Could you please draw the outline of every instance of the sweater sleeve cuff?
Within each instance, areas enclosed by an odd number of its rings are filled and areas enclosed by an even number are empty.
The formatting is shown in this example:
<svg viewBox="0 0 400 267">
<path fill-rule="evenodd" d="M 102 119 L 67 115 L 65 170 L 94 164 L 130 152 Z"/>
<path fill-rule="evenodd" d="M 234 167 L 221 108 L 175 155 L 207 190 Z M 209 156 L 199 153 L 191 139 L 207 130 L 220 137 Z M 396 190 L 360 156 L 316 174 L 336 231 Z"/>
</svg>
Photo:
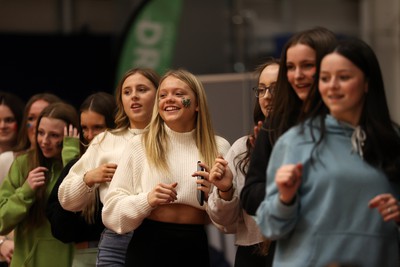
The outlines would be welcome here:
<svg viewBox="0 0 400 267">
<path fill-rule="evenodd" d="M 211 194 L 207 203 L 206 210 L 213 222 L 224 226 L 232 224 L 237 221 L 238 213 L 240 209 L 239 199 L 235 189 L 234 188 L 233 196 L 231 200 L 227 201 L 223 199 L 219 196 L 218 190 L 214 190 Z"/>
<path fill-rule="evenodd" d="M 141 207 L 141 213 L 147 217 L 149 214 L 150 216 L 151 211 L 155 209 L 155 207 L 152 207 L 149 203 L 147 198 L 147 194 L 139 194 L 139 198 L 134 200 L 135 203 L 139 203 L 138 204 L 138 207 Z"/>
<path fill-rule="evenodd" d="M 108 210 L 103 210 L 103 219 L 106 226 L 112 230 L 120 234 L 124 234 L 132 231 L 139 227 L 144 219 L 148 217 L 154 208 L 150 206 L 147 200 L 147 194 L 143 193 L 138 195 L 133 196 L 128 199 L 122 202 L 118 203 L 123 205 L 115 209 L 122 211 L 118 215 L 114 215 L 110 214 Z"/>
<path fill-rule="evenodd" d="M 219 191 L 216 187 L 212 194 L 215 196 L 212 199 L 212 200 L 217 208 L 229 207 L 233 207 L 236 208 L 237 203 L 238 205 L 238 200 L 237 191 L 235 187 L 232 188 L 233 192 L 232 193 L 233 195 L 231 200 L 225 200 L 222 198 L 221 197 L 219 193 Z"/>
<path fill-rule="evenodd" d="M 273 201 L 273 205 L 274 209 L 272 210 L 276 210 L 276 214 L 278 218 L 279 217 L 283 219 L 289 219 L 294 217 L 298 207 L 299 203 L 298 202 L 298 198 L 296 195 L 295 200 L 295 202 L 294 203 L 290 205 L 286 205 L 280 201 L 279 197 L 276 197 Z M 275 212 L 270 212 L 273 213 Z"/>
<path fill-rule="evenodd" d="M 79 157 L 80 151 L 80 142 L 79 138 L 67 136 L 63 138 L 63 145 L 62 154 L 63 164 L 64 166 L 71 160 L 77 157 Z"/>
<path fill-rule="evenodd" d="M 20 193 L 22 193 L 24 199 L 26 200 L 35 198 L 35 192 L 29 185 L 28 181 L 24 181 L 26 182 L 20 187 Z"/>
</svg>

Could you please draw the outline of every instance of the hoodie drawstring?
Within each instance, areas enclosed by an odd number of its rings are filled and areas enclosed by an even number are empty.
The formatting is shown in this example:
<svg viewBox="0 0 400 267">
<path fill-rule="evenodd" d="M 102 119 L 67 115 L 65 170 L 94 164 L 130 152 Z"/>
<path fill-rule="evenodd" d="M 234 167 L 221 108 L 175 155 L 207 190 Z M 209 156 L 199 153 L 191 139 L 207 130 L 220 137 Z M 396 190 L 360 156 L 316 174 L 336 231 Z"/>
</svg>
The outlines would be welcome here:
<svg viewBox="0 0 400 267">
<path fill-rule="evenodd" d="M 360 127 L 362 126 L 357 126 L 356 128 L 355 126 L 353 133 L 351 137 L 352 148 L 352 152 L 356 152 L 357 153 L 363 158 L 363 150 L 362 148 L 366 139 L 366 135 L 365 131 Z"/>
</svg>

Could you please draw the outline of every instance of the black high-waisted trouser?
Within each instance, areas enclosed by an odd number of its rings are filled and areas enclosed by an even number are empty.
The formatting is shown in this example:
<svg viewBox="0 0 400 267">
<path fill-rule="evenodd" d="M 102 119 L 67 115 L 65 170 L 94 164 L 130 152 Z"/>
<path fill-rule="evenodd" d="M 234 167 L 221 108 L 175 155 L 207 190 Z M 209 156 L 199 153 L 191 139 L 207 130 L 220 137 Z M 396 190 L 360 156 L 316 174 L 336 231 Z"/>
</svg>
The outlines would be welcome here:
<svg viewBox="0 0 400 267">
<path fill-rule="evenodd" d="M 134 232 L 128 247 L 126 257 L 126 266 L 142 267 L 163 266 L 172 266 L 177 267 L 184 266 L 209 267 L 210 263 L 207 237 L 204 225 L 166 223 L 145 219 L 139 227 Z"/>
</svg>

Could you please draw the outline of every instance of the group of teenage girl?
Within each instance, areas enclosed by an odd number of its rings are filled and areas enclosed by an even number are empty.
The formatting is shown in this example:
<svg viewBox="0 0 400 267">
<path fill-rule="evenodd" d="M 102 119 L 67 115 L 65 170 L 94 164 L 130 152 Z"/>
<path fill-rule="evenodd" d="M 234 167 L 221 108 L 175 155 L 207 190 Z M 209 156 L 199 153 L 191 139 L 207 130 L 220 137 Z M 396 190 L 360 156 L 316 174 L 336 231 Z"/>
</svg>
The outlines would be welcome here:
<svg viewBox="0 0 400 267">
<path fill-rule="evenodd" d="M 329 29 L 318 27 L 293 34 L 284 47 L 280 59 L 269 59 L 257 68 L 257 84 L 253 89 L 255 100 L 253 133 L 240 138 L 231 145 L 214 131 L 203 86 L 194 74 L 182 69 L 170 70 L 161 77 L 151 69 L 135 68 L 126 72 L 117 86 L 114 96 L 103 92 L 90 95 L 81 105 L 79 111 L 52 94 L 35 95 L 26 104 L 13 94 L 0 92 L 0 246 L 1 259 L 12 266 L 211 266 L 205 225 L 212 223 L 223 232 L 235 234 L 237 248 L 234 266 L 329 266 L 344 264 L 352 266 L 399 266 L 399 241 L 400 207 L 398 202 L 400 178 L 400 129 L 390 118 L 380 66 L 373 50 L 363 41 L 351 38 L 339 40 Z M 204 202 L 198 200 L 199 191 L 204 198 Z"/>
</svg>

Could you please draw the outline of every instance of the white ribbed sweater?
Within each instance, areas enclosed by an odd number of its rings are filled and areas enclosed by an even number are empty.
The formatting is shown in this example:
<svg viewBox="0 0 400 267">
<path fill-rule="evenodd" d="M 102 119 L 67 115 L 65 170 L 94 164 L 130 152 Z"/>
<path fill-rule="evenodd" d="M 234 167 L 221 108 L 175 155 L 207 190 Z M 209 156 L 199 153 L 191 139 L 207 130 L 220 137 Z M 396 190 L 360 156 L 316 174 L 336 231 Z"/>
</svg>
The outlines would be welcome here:
<svg viewBox="0 0 400 267">
<path fill-rule="evenodd" d="M 73 166 L 70 170 L 68 174 L 64 179 L 59 188 L 58 195 L 59 200 L 63 208 L 70 211 L 81 211 L 86 206 L 94 191 L 88 193 L 88 188 L 83 181 L 83 177 L 86 172 L 94 169 L 105 163 L 118 163 L 124 149 L 129 140 L 144 131 L 141 129 L 127 129 L 119 132 L 113 132 L 107 131 L 98 135 L 93 139 L 85 153 L 82 156 Z M 109 187 L 109 183 L 95 184 L 99 186 L 100 200 L 104 204 L 104 197 Z"/>
<path fill-rule="evenodd" d="M 200 206 L 197 201 L 197 189 L 196 178 L 191 176 L 197 169 L 197 161 L 201 160 L 199 154 L 194 137 L 195 131 L 184 133 L 175 132 L 167 127 L 165 127 L 168 138 L 167 158 L 170 174 L 167 178 L 156 169 L 149 166 L 148 162 L 146 158 L 145 149 L 141 136 L 134 137 L 124 152 L 105 199 L 105 204 L 103 208 L 103 223 L 110 229 L 118 233 L 124 233 L 129 232 L 137 228 L 141 223 L 151 212 L 153 208 L 149 204 L 147 200 L 147 195 L 158 183 L 172 183 L 177 182 L 177 200 L 173 203 L 186 204 L 204 210 L 206 205 Z M 230 143 L 221 137 L 216 136 L 217 147 L 220 154 L 225 155 L 230 147 Z"/>
</svg>

